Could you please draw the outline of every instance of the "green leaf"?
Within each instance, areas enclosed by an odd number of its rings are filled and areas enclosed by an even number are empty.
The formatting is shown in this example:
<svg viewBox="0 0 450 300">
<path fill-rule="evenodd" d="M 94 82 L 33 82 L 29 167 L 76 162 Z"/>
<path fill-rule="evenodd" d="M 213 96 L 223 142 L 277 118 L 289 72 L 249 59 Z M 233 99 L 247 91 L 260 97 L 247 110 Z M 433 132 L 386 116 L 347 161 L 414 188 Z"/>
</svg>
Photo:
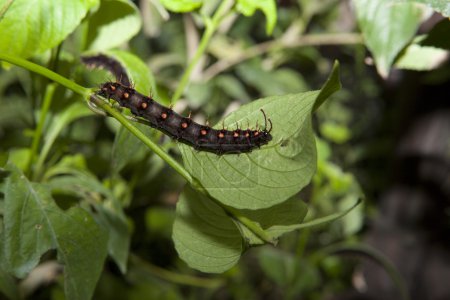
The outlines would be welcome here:
<svg viewBox="0 0 450 300">
<path fill-rule="evenodd" d="M 224 125 L 231 130 L 237 127 L 244 128 L 251 124 L 264 124 L 264 117 L 259 109 L 263 109 L 273 124 L 272 136 L 273 140 L 267 145 L 250 153 L 219 156 L 213 153 L 195 151 L 192 147 L 179 144 L 185 167 L 201 184 L 211 196 L 226 205 L 238 208 L 255 210 L 269 207 L 283 202 L 298 192 L 311 180 L 316 168 L 316 153 L 314 136 L 311 126 L 311 113 L 316 102 L 320 103 L 334 91 L 340 88 L 338 72 L 338 65 L 336 64 L 328 81 L 321 91 L 317 91 L 288 95 L 271 97 L 258 100 L 243 106 L 238 110 L 228 116 L 224 121 Z M 216 128 L 222 127 L 221 122 Z"/>
<path fill-rule="evenodd" d="M 99 278 L 107 252 L 107 235 L 102 229 L 91 217 L 87 212 L 79 207 L 73 207 L 66 211 L 61 210 L 53 201 L 50 191 L 45 185 L 29 182 L 25 176 L 13 165 L 8 165 L 11 174 L 7 181 L 5 192 L 5 208 L 2 253 L 2 261 L 4 269 L 20 278 L 24 277 L 27 273 L 39 263 L 40 256 L 51 249 L 56 249 L 59 261 L 64 264 L 65 291 L 68 299 L 88 299 L 92 296 L 96 283 Z"/>
<path fill-rule="evenodd" d="M 242 214 L 254 222 L 258 223 L 262 229 L 268 233 L 272 240 L 277 240 L 280 236 L 293 230 L 290 226 L 300 224 L 303 220 L 308 210 L 306 204 L 299 199 L 293 198 L 282 203 L 269 208 L 257 210 L 241 210 Z M 248 244 L 253 245 L 263 244 L 266 243 L 262 240 L 241 223 L 237 222 L 236 223 L 239 227 L 244 238 Z"/>
<path fill-rule="evenodd" d="M 139 11 L 135 5 L 131 1 L 123 0 L 106 0 L 101 2 L 100 8 L 89 18 L 89 27 L 87 39 L 87 48 L 90 50 L 98 50 L 96 51 L 111 49 L 127 42 L 135 35 L 139 32 L 142 23 Z"/>
<path fill-rule="evenodd" d="M 387 77 L 395 58 L 406 45 L 411 41 L 415 34 L 420 23 L 423 13 L 423 9 L 419 6 L 413 3 L 394 3 L 390 0 L 354 0 L 359 25 L 365 39 L 366 45 L 372 53 L 377 67 L 378 73 L 383 77 Z"/>
<path fill-rule="evenodd" d="M 277 9 L 275 0 L 238 0 L 237 5 L 236 3 L 236 8 L 239 12 L 248 17 L 253 15 L 257 9 L 260 9 L 265 15 L 267 19 L 266 24 L 266 32 L 269 36 L 272 33 L 277 21 Z"/>
<path fill-rule="evenodd" d="M 161 4 L 168 10 L 172 11 L 173 12 L 182 13 L 189 12 L 195 10 L 203 5 L 203 0 L 160 0 Z"/>
<path fill-rule="evenodd" d="M 78 26 L 89 10 L 98 4 L 99 0 L 75 0 L 71 1 L 61 0 L 48 1 L 48 0 L 16 0 L 11 3 L 4 1 L 0 5 L 0 11 L 6 8 L 3 18 L 0 19 L 0 52 L 11 54 L 25 58 L 41 53 L 56 46 L 64 40 Z"/>
<path fill-rule="evenodd" d="M 426 71 L 434 69 L 440 66 L 448 57 L 449 51 L 437 48 L 417 45 L 418 44 L 412 44 L 406 48 L 404 52 L 395 63 L 395 66 L 399 68 L 420 71 Z"/>
<path fill-rule="evenodd" d="M 93 198 L 88 202 L 95 207 L 96 213 L 92 216 L 109 232 L 108 247 L 108 252 L 124 274 L 126 272 L 130 243 L 130 229 L 125 215 L 120 202 L 95 176 L 84 170 L 77 169 L 71 162 L 77 162 L 79 155 L 74 157 L 66 157 L 64 161 L 50 169 L 48 174 L 52 176 L 49 181 L 50 186 L 54 192 L 58 192 L 75 195 L 82 199 Z M 99 195 L 105 196 L 103 200 L 99 201 Z"/>
<path fill-rule="evenodd" d="M 191 267 L 204 272 L 215 273 L 220 273 L 229 269 L 238 262 L 243 249 L 242 244 L 242 238 L 237 227 L 221 207 L 214 203 L 211 199 L 192 190 L 190 187 L 186 186 L 177 204 L 176 211 L 176 218 L 173 227 L 173 240 L 177 251 L 181 259 L 183 260 Z"/>
<path fill-rule="evenodd" d="M 400 2 L 421 3 L 425 4 L 440 13 L 444 16 L 446 17 L 450 17 L 450 2 L 447 0 L 393 0 L 396 2 Z"/>
</svg>

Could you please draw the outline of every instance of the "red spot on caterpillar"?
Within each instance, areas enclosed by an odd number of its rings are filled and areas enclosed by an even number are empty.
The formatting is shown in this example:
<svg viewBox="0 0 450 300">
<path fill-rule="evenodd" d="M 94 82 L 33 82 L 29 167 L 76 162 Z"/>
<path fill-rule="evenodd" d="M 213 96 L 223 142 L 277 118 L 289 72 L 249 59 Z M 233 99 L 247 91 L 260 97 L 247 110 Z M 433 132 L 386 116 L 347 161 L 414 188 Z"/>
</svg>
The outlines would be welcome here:
<svg viewBox="0 0 450 300">
<path fill-rule="evenodd" d="M 161 113 L 161 118 L 164 120 L 166 120 L 168 116 L 169 115 L 165 112 Z"/>
<path fill-rule="evenodd" d="M 142 102 L 140 106 L 141 106 L 142 109 L 146 109 L 148 106 L 149 105 L 145 102 Z"/>
<path fill-rule="evenodd" d="M 221 139 L 225 137 L 225 135 L 221 130 L 218 134 L 218 137 Z"/>
<path fill-rule="evenodd" d="M 128 94 L 130 93 L 125 92 L 124 94 L 123 92 L 123 97 L 124 99 L 128 99 L 130 95 Z"/>
<path fill-rule="evenodd" d="M 181 126 L 184 130 L 185 129 L 188 127 L 188 123 L 187 122 L 183 122 L 182 124 L 181 122 Z"/>
<path fill-rule="evenodd" d="M 205 129 L 201 129 L 200 133 L 203 137 L 204 136 L 207 134 L 207 130 Z"/>
</svg>

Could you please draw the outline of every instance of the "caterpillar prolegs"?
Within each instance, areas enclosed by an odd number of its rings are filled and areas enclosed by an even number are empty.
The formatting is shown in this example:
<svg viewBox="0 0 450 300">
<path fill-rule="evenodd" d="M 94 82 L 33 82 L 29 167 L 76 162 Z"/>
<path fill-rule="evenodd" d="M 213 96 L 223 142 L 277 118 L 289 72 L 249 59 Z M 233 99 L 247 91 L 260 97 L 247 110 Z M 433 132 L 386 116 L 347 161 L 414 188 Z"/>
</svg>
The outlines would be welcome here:
<svg viewBox="0 0 450 300">
<path fill-rule="evenodd" d="M 219 155 L 226 154 L 246 153 L 258 148 L 272 140 L 271 132 L 272 128 L 272 124 L 271 120 L 267 118 L 265 112 L 261 110 L 264 117 L 265 125 L 263 130 L 253 129 L 238 129 L 234 130 L 218 129 L 214 129 L 209 126 L 196 123 L 189 117 L 184 117 L 175 112 L 171 109 L 160 104 L 150 97 L 141 94 L 131 87 L 130 81 L 123 66 L 113 58 L 102 55 L 83 57 L 81 61 L 90 66 L 101 67 L 106 69 L 115 75 L 117 82 L 107 82 L 102 84 L 97 94 L 109 99 L 117 101 L 122 107 L 126 107 L 136 116 L 146 119 L 151 126 L 161 131 L 180 142 L 191 146 L 200 151 L 208 151 Z M 269 122 L 270 128 L 267 127 Z"/>
</svg>

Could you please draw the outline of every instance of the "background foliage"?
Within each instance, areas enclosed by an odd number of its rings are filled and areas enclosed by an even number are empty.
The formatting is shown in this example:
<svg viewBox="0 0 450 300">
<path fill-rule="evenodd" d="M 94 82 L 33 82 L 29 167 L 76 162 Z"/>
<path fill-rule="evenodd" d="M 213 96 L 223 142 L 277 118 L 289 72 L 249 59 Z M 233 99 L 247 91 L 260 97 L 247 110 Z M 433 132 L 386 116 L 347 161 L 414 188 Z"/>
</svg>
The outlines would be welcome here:
<svg viewBox="0 0 450 300">
<path fill-rule="evenodd" d="M 234 298 L 238 299 L 281 298 L 324 299 L 353 289 L 365 293 L 357 283 L 357 260 L 334 255 L 347 252 L 367 254 L 387 271 L 396 297 L 409 298 L 404 280 L 388 259 L 361 241 L 367 220 L 376 216 L 374 202 L 387 184 L 385 157 L 391 150 L 395 134 L 383 128 L 383 122 L 403 117 L 383 95 L 406 70 L 423 71 L 429 84 L 438 85 L 449 79 L 448 65 L 450 21 L 450 7 L 445 0 L 261 1 L 142 0 L 133 2 L 125 0 L 28 1 L 0 0 L 0 97 L 0 294 L 10 299 L 51 299 Z M 223 156 L 201 152 L 175 142 L 147 126 L 127 120 L 128 111 L 119 111 L 104 99 L 89 100 L 96 86 L 113 76 L 102 70 L 90 70 L 79 61 L 81 56 L 102 53 L 119 61 L 126 69 L 136 89 L 185 114 L 191 111 L 196 120 L 233 128 L 264 123 L 260 108 L 272 119 L 274 142 L 250 154 Z M 354 208 L 364 193 L 368 201 Z"/>
</svg>

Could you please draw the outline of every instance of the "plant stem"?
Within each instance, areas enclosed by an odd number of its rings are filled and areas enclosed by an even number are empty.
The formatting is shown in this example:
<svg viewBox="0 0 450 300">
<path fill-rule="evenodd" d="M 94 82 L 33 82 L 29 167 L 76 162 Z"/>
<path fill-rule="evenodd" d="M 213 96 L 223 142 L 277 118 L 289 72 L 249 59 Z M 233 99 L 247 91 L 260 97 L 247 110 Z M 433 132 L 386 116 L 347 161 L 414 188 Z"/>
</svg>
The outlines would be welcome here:
<svg viewBox="0 0 450 300">
<path fill-rule="evenodd" d="M 173 283 L 194 286 L 203 288 L 207 288 L 214 289 L 224 285 L 224 280 L 220 278 L 214 279 L 198 277 L 188 275 L 180 274 L 164 269 L 149 263 L 150 262 L 145 261 L 137 256 L 130 253 L 130 261 L 136 266 L 144 269 L 150 273 L 162 279 Z"/>
<path fill-rule="evenodd" d="M 38 123 L 34 133 L 31 147 L 30 158 L 29 156 L 25 174 L 29 175 L 31 169 L 31 165 L 34 163 L 37 153 L 42 135 L 43 128 L 46 120 L 47 116 L 53 97 L 56 87 L 56 83 L 52 83 L 47 86 L 44 96 L 43 103 L 41 110 Z"/>
<path fill-rule="evenodd" d="M 3 53 L 0 53 L 0 60 L 2 60 L 24 68 L 41 75 L 52 80 L 73 91 L 87 99 L 91 91 L 89 88 L 85 88 L 62 76 L 46 68 L 31 62 L 24 59 Z"/>
<path fill-rule="evenodd" d="M 231 7 L 234 0 L 223 0 L 220 5 L 216 11 L 212 19 L 206 19 L 206 28 L 199 45 L 193 57 L 190 61 L 187 68 L 184 73 L 175 91 L 171 101 L 173 105 L 177 102 L 183 93 L 190 79 L 192 71 L 197 64 L 204 53 L 213 35 L 217 29 L 221 21 Z"/>
</svg>

